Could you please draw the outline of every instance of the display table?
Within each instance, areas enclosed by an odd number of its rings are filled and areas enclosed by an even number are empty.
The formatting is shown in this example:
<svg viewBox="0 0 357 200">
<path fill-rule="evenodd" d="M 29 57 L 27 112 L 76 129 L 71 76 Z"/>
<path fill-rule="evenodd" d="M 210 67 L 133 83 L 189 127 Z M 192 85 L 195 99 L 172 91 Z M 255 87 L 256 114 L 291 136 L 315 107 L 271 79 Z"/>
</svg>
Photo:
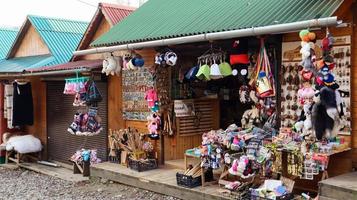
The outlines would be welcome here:
<svg viewBox="0 0 357 200">
<path fill-rule="evenodd" d="M 322 175 L 321 180 L 323 180 L 329 178 L 328 171 L 327 169 L 329 164 L 330 158 L 331 156 L 342 153 L 346 152 L 351 150 L 351 148 L 345 148 L 345 149 L 333 151 L 334 152 L 324 154 L 320 153 L 328 157 L 328 161 L 326 166 L 326 170 L 324 170 L 322 171 Z M 282 162 L 282 173 L 281 171 L 282 176 L 289 177 L 288 170 L 288 162 Z M 286 149 L 277 149 L 277 150 L 282 152 L 282 160 L 284 161 L 284 160 L 286 161 L 288 156 L 288 153 L 291 153 L 291 151 Z"/>
<path fill-rule="evenodd" d="M 184 154 L 184 158 L 185 170 L 189 169 L 188 168 L 188 159 L 198 159 L 200 163 L 201 161 L 201 156 L 193 153 L 189 153 L 187 152 L 191 152 L 189 151 L 194 149 L 189 149 L 188 151 L 187 149 L 185 153 Z M 214 181 L 206 182 L 205 177 L 205 173 L 204 168 L 201 167 L 201 183 L 203 188 L 204 186 L 216 183 L 218 181 Z"/>
</svg>

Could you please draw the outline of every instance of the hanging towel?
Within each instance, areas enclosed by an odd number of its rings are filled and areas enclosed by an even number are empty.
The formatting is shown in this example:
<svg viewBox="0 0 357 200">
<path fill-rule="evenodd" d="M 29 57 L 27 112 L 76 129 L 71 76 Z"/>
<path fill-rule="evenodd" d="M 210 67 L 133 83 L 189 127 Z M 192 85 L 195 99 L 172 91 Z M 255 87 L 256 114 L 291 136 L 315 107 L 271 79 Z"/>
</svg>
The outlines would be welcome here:
<svg viewBox="0 0 357 200">
<path fill-rule="evenodd" d="M 12 123 L 13 105 L 13 85 L 11 84 L 6 84 L 4 88 L 4 99 L 5 97 L 4 105 L 4 116 L 7 120 L 7 124 L 9 129 L 10 129 L 14 128 Z"/>
<path fill-rule="evenodd" d="M 3 98 L 5 99 L 3 99 L 4 105 L 3 104 L 4 111 L 3 115 L 5 120 L 6 118 L 7 120 L 7 104 L 6 89 L 6 84 L 4 84 L 4 88 L 3 92 L 4 94 Z"/>
<path fill-rule="evenodd" d="M 14 126 L 33 125 L 33 104 L 32 93 L 31 84 L 30 82 L 23 84 L 19 84 L 21 83 L 14 82 L 13 85 L 13 110 L 12 125 Z"/>
</svg>

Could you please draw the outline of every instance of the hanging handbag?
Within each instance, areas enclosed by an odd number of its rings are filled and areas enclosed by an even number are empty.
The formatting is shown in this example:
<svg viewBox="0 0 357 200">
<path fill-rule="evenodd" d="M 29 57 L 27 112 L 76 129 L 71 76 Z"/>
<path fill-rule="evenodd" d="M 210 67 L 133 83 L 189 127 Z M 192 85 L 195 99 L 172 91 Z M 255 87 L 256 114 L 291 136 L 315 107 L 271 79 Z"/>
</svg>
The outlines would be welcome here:
<svg viewBox="0 0 357 200">
<path fill-rule="evenodd" d="M 96 86 L 95 82 L 92 80 L 93 81 L 89 81 L 85 100 L 88 105 L 94 104 L 102 101 L 103 98 L 98 89 Z"/>
<path fill-rule="evenodd" d="M 270 62 L 264 45 L 264 41 L 265 40 L 261 39 L 261 46 L 256 65 L 253 75 L 251 78 L 250 84 L 251 86 L 255 86 L 257 92 L 259 96 L 263 98 L 266 97 L 270 97 L 275 95 L 274 79 L 273 75 L 271 71 Z"/>
<path fill-rule="evenodd" d="M 259 76 L 256 82 L 256 89 L 260 97 L 265 97 L 271 95 L 272 91 L 272 87 L 268 78 L 265 72 L 263 71 L 259 73 Z"/>
</svg>

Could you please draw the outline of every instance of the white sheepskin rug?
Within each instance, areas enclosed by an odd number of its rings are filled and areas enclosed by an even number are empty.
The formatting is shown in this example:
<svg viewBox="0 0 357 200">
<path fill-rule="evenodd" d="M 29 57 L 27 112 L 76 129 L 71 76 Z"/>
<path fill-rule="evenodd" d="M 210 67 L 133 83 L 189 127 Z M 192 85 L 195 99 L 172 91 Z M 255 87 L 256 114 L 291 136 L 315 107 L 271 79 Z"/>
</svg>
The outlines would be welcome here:
<svg viewBox="0 0 357 200">
<path fill-rule="evenodd" d="M 32 135 L 24 135 L 22 136 L 16 136 L 10 137 L 6 143 L 6 151 L 9 151 L 14 150 L 19 153 L 23 154 L 30 153 L 40 152 L 42 149 L 41 141 L 37 138 Z"/>
</svg>

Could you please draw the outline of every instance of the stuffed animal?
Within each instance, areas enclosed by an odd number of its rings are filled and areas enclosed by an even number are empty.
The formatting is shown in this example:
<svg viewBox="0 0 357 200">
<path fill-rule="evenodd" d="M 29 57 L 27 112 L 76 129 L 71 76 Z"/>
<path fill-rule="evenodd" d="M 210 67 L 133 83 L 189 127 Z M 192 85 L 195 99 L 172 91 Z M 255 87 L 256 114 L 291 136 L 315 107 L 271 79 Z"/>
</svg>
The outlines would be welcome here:
<svg viewBox="0 0 357 200">
<path fill-rule="evenodd" d="M 301 64 L 304 68 L 306 70 L 313 70 L 316 60 L 316 57 L 314 49 L 315 47 L 316 37 L 315 33 L 308 31 L 310 30 L 305 29 L 300 31 L 299 35 L 302 41 L 301 43 L 301 47 L 300 52 L 302 56 L 302 60 Z"/>
<path fill-rule="evenodd" d="M 301 105 L 304 105 L 306 103 L 311 101 L 309 100 L 312 100 L 315 94 L 315 90 L 313 89 L 309 83 L 304 83 L 304 87 L 300 88 L 298 91 L 298 99 Z"/>
<path fill-rule="evenodd" d="M 103 66 L 102 73 L 104 73 L 108 76 L 109 74 L 114 75 L 119 75 L 121 70 L 121 57 L 116 57 L 112 55 L 106 55 L 104 60 L 103 61 Z"/>
<path fill-rule="evenodd" d="M 161 123 L 161 119 L 160 118 L 156 113 L 153 113 L 147 117 L 148 123 L 147 122 L 147 126 L 149 133 L 149 137 L 152 139 L 157 139 L 159 138 L 159 134 L 158 131 Z"/>
<path fill-rule="evenodd" d="M 260 123 L 261 122 L 260 117 L 259 110 L 254 106 L 253 105 L 252 109 L 247 110 L 244 112 L 241 120 L 242 128 L 247 129 L 251 128 L 256 124 Z"/>
<path fill-rule="evenodd" d="M 339 113 L 337 108 L 336 95 L 335 91 L 328 87 L 322 87 L 314 99 L 315 103 L 312 110 L 312 125 L 315 131 L 316 138 L 320 141 L 324 135 L 328 138 L 331 138 L 336 136 L 339 129 L 340 121 Z"/>
</svg>

